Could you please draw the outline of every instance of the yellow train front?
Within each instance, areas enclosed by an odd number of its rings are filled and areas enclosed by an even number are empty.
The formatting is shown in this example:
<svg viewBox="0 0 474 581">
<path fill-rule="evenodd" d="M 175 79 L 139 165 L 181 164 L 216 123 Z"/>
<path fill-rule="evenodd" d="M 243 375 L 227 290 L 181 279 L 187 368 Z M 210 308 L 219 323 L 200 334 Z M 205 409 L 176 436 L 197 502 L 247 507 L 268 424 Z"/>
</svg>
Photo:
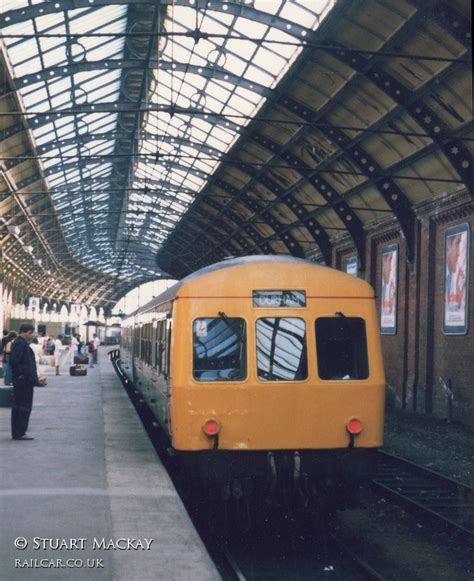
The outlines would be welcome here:
<svg viewBox="0 0 474 581">
<path fill-rule="evenodd" d="M 228 260 L 204 269 L 184 279 L 130 318 L 125 340 L 133 370 L 133 379 L 142 391 L 169 437 L 171 444 L 204 486 L 225 486 L 250 479 L 275 491 L 284 482 L 297 490 L 304 478 L 306 488 L 337 494 L 339 504 L 350 501 L 360 482 L 372 476 L 375 465 L 375 450 L 382 445 L 385 383 L 374 294 L 370 285 L 358 278 L 301 259 L 259 256 Z"/>
</svg>

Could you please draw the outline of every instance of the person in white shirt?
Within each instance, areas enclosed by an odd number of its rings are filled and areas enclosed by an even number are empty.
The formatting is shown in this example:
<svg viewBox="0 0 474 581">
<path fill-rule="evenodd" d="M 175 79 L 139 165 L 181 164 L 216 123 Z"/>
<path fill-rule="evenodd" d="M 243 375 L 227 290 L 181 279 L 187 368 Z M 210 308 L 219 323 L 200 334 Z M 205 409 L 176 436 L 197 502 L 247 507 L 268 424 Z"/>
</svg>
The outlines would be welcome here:
<svg viewBox="0 0 474 581">
<path fill-rule="evenodd" d="M 90 368 L 91 367 L 93 367 L 95 363 L 97 366 L 98 360 L 98 348 L 100 345 L 100 341 L 95 333 L 94 335 L 93 333 L 93 338 L 89 343 L 89 354 L 91 358 Z"/>
<path fill-rule="evenodd" d="M 54 349 L 55 371 L 55 375 L 58 376 L 60 375 L 59 370 L 60 372 L 60 358 L 64 351 L 64 347 L 62 342 L 63 336 L 64 335 L 58 335 L 54 342 L 55 349 Z"/>
<path fill-rule="evenodd" d="M 72 335 L 71 340 L 71 345 L 70 347 L 74 354 L 75 355 L 79 356 L 80 354 L 78 348 L 79 344 L 78 340 L 75 335 Z"/>
<path fill-rule="evenodd" d="M 30 347 L 35 355 L 35 357 L 37 368 L 39 368 L 40 362 L 40 358 L 43 353 L 43 349 L 41 344 L 40 346 L 38 339 L 35 337 L 31 340 Z"/>
<path fill-rule="evenodd" d="M 68 366 L 72 366 L 74 363 L 74 357 L 77 351 L 75 347 L 73 342 L 71 341 L 70 345 L 63 346 L 64 352 L 63 360 L 60 362 L 64 365 Z"/>
</svg>

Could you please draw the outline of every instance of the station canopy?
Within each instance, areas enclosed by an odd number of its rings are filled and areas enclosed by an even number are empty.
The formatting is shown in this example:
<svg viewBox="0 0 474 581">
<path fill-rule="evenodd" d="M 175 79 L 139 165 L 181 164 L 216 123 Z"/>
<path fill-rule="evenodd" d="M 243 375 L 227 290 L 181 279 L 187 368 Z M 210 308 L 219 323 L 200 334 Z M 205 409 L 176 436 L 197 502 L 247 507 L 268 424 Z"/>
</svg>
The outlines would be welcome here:
<svg viewBox="0 0 474 581">
<path fill-rule="evenodd" d="M 31 0 L 2 0 L 2 33 L 15 80 L 36 145 L 37 157 L 43 169 L 67 247 L 78 262 L 103 273 L 140 281 L 162 275 L 155 256 L 237 139 L 302 49 L 301 39 L 317 27 L 333 3 L 326 0 L 263 0 L 232 2 L 193 1 L 113 2 L 100 0 L 44 2 Z"/>
<path fill-rule="evenodd" d="M 423 0 L 354 2 L 346 0 L 64 0 L 41 2 L 34 0 L 1 0 L 0 23 L 6 69 L 10 71 L 10 109 L 3 103 L 3 141 L 25 131 L 32 138 L 2 151 L 10 192 L 18 204 L 17 215 L 33 224 L 36 238 L 21 240 L 23 247 L 37 247 L 41 237 L 43 270 L 48 262 L 65 257 L 46 271 L 61 270 L 60 286 L 72 297 L 67 281 L 80 280 L 85 289 L 80 298 L 100 305 L 115 302 L 125 290 L 158 277 L 180 277 L 227 256 L 264 253 L 314 257 L 330 265 L 334 241 L 345 235 L 364 269 L 366 231 L 371 225 L 390 218 L 398 223 L 407 243 L 407 259 L 413 258 L 414 208 L 456 189 L 472 186 L 472 104 L 469 97 L 472 72 L 469 3 L 459 0 L 433 8 Z M 11 212 L 4 221 L 12 231 L 15 225 Z"/>
</svg>

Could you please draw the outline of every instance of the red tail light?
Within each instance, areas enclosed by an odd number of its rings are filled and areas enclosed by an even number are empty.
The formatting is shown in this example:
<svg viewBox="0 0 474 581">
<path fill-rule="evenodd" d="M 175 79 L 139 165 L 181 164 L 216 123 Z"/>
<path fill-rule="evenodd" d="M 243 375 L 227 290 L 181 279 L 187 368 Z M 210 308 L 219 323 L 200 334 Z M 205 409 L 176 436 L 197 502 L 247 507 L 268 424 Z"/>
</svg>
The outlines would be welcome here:
<svg viewBox="0 0 474 581">
<path fill-rule="evenodd" d="M 220 431 L 220 427 L 219 423 L 215 420 L 209 420 L 207 421 L 206 421 L 202 429 L 205 434 L 210 437 L 216 436 L 219 432 Z"/>
<path fill-rule="evenodd" d="M 363 428 L 362 423 L 359 419 L 355 418 L 350 419 L 346 424 L 346 428 L 349 433 L 353 435 L 357 435 L 361 432 Z"/>
</svg>

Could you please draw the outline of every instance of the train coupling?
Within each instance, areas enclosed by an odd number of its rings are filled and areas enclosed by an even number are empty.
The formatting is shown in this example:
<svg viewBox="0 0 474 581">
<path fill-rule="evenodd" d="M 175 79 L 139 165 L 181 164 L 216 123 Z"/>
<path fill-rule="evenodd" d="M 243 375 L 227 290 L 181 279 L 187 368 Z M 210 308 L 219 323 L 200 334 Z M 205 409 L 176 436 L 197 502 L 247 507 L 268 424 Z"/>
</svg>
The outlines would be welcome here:
<svg viewBox="0 0 474 581">
<path fill-rule="evenodd" d="M 266 498 L 266 504 L 272 504 L 275 491 L 277 487 L 278 480 L 276 467 L 275 454 L 272 452 L 267 452 L 267 460 L 269 469 L 270 477 L 270 486 Z"/>
<path fill-rule="evenodd" d="M 301 504 L 305 507 L 309 504 L 309 479 L 306 473 L 301 471 L 301 456 L 299 452 L 295 451 L 293 455 L 293 483 L 294 489 L 300 500 Z"/>
<path fill-rule="evenodd" d="M 278 504 L 278 499 L 296 493 L 300 498 L 304 505 L 307 504 L 308 497 L 307 492 L 308 485 L 307 480 L 307 475 L 302 471 L 301 462 L 301 456 L 298 450 L 293 452 L 267 452 L 267 462 L 269 478 L 269 487 L 266 499 L 267 504 Z"/>
</svg>

